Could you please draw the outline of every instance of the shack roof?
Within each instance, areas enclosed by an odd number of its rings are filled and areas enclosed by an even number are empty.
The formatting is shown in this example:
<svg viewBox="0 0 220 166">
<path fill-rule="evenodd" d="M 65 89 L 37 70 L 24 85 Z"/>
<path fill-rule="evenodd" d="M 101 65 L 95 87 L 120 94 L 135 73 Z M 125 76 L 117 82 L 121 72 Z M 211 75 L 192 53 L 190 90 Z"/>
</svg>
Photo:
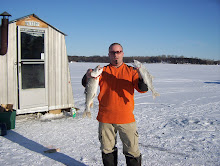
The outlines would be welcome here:
<svg viewBox="0 0 220 166">
<path fill-rule="evenodd" d="M 43 22 L 57 31 L 61 33 L 66 36 L 67 36 L 67 35 L 58 29 L 51 25 L 46 22 L 38 17 L 38 16 L 34 14 L 32 14 L 25 16 L 11 21 L 8 23 L 13 23 L 28 17 L 32 16 L 38 19 Z"/>
</svg>

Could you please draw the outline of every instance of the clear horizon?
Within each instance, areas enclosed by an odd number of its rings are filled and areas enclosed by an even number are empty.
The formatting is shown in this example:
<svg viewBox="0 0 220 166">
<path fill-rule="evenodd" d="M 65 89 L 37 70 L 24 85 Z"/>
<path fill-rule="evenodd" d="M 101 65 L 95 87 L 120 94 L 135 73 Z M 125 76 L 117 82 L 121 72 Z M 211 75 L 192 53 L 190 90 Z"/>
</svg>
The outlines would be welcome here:
<svg viewBox="0 0 220 166">
<path fill-rule="evenodd" d="M 181 0 L 177 1 L 173 0 L 142 0 L 138 1 L 130 0 L 110 0 L 106 1 L 96 0 L 83 0 L 79 1 L 71 0 L 60 1 L 56 0 L 49 0 L 45 1 L 39 0 L 35 3 L 25 0 L 17 1 L 13 0 L 1 1 L 0 13 L 7 12 L 13 16 L 8 19 L 13 20 L 33 13 L 43 20 L 66 34 L 67 55 L 88 56 L 98 55 L 101 56 L 107 56 L 108 52 L 108 48 L 111 43 L 117 42 L 121 43 L 124 49 L 125 56 L 152 56 L 167 55 L 182 56 L 190 58 L 195 58 L 215 60 L 220 60 L 220 0 Z"/>
</svg>

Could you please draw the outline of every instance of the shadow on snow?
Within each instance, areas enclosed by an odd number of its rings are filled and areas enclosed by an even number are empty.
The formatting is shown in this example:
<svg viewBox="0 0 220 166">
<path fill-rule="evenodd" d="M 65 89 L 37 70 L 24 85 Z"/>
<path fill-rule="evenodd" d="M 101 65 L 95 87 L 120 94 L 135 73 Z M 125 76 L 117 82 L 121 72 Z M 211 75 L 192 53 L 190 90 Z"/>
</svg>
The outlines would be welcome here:
<svg viewBox="0 0 220 166">
<path fill-rule="evenodd" d="M 48 149 L 42 145 L 27 138 L 11 130 L 10 130 L 6 136 L 4 136 L 5 138 L 26 148 L 32 151 L 36 152 L 49 158 L 64 164 L 67 165 L 81 166 L 85 166 L 86 165 L 64 154 L 59 152 L 53 153 L 44 153 L 45 149 L 46 150 Z"/>
<path fill-rule="evenodd" d="M 175 152 L 162 147 L 159 147 L 150 145 L 146 145 L 139 143 L 140 146 L 144 146 L 143 147 L 152 149 L 160 151 L 169 153 L 170 154 L 181 156 L 185 157 L 186 158 L 191 157 L 187 154 L 179 152 Z"/>
</svg>

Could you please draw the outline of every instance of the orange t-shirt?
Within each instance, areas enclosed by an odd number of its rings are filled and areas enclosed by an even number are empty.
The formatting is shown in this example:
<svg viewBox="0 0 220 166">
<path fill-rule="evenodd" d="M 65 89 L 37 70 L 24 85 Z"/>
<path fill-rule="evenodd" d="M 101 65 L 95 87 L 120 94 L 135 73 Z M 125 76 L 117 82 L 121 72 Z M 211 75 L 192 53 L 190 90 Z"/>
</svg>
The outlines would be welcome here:
<svg viewBox="0 0 220 166">
<path fill-rule="evenodd" d="M 110 64 L 104 67 L 103 66 L 103 71 L 99 79 L 100 91 L 98 98 L 99 102 L 99 110 L 97 118 L 97 120 L 103 123 L 120 124 L 131 123 L 135 121 L 134 114 L 133 115 L 134 105 L 134 89 L 135 89 L 139 92 L 144 93 L 147 91 L 141 91 L 138 87 L 138 83 L 139 77 L 137 71 L 133 67 L 127 66 L 127 65 L 123 63 L 120 67 L 116 68 Z"/>
</svg>

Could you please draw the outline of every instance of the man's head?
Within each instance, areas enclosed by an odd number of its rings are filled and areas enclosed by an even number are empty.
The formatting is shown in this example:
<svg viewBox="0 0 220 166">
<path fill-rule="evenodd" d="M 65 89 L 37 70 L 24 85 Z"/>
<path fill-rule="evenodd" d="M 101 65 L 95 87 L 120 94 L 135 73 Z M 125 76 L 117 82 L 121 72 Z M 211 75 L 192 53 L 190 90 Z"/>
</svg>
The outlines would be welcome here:
<svg viewBox="0 0 220 166">
<path fill-rule="evenodd" d="M 123 55 L 124 57 L 123 48 L 121 45 L 122 44 L 117 43 L 114 43 L 110 45 L 109 50 L 109 55 L 108 53 L 110 60 L 110 62 L 113 66 L 118 67 L 123 63 Z"/>
</svg>

